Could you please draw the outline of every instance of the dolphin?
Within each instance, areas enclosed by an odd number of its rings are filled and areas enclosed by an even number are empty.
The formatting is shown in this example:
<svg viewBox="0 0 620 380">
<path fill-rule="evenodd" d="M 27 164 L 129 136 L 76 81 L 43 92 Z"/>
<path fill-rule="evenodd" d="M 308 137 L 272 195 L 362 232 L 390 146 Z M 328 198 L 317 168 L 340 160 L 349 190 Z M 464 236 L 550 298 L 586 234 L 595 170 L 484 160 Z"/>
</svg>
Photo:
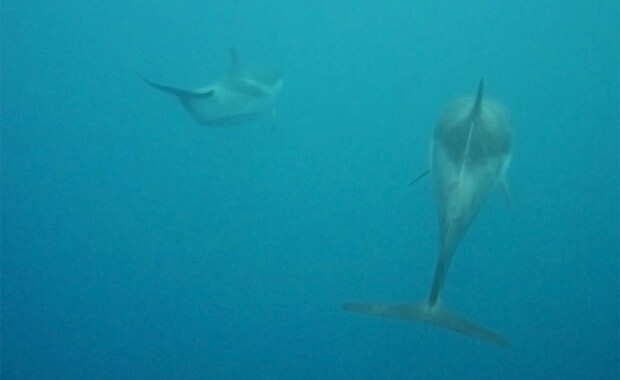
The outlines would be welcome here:
<svg viewBox="0 0 620 380">
<path fill-rule="evenodd" d="M 506 109 L 493 99 L 483 99 L 483 81 L 481 79 L 475 99 L 471 97 L 457 100 L 445 111 L 435 128 L 431 149 L 431 170 L 439 228 L 439 250 L 436 268 L 430 294 L 427 300 L 414 304 L 384 304 L 348 303 L 341 305 L 344 310 L 377 316 L 401 319 L 414 322 L 425 322 L 504 347 L 510 346 L 510 342 L 503 336 L 467 320 L 448 310 L 442 303 L 440 297 L 452 259 L 461 240 L 477 214 L 491 193 L 498 185 L 505 186 L 505 177 L 512 155 L 512 132 L 509 124 Z"/>
<path fill-rule="evenodd" d="M 227 74 L 222 78 L 214 83 L 203 87 L 188 90 L 173 87 L 154 82 L 146 78 L 142 78 L 145 82 L 156 89 L 176 96 L 197 124 L 215 127 L 241 124 L 250 121 L 273 115 L 274 109 L 274 102 L 282 87 L 282 78 L 279 73 L 274 70 L 265 68 L 252 68 L 241 64 L 237 54 L 234 49 L 230 49 L 230 67 Z"/>
</svg>

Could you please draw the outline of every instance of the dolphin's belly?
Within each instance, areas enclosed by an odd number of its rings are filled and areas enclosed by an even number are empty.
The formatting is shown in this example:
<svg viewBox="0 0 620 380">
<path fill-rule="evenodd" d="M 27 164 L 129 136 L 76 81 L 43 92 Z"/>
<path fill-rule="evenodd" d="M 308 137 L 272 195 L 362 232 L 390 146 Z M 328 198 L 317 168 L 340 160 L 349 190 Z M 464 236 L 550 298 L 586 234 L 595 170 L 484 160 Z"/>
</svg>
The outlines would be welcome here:
<svg viewBox="0 0 620 380">
<path fill-rule="evenodd" d="M 225 125 L 238 124 L 259 118 L 273 107 L 273 97 L 253 97 L 239 92 L 221 89 L 216 90 L 213 96 L 205 99 L 195 98 L 188 99 L 184 104 L 187 109 L 196 121 L 202 124 L 209 125 Z"/>
<path fill-rule="evenodd" d="M 455 102 L 442 117 L 435 130 L 432 153 L 432 165 L 437 204 L 440 217 L 445 220 L 461 220 L 465 226 L 471 221 L 493 189 L 502 178 L 508 164 L 511 152 L 511 133 L 504 108 L 493 100 L 486 100 L 481 104 L 479 113 L 473 117 L 470 113 L 473 106 L 473 99 L 466 98 Z"/>
<path fill-rule="evenodd" d="M 474 161 L 464 165 L 463 160 L 456 160 L 452 150 L 439 142 L 435 142 L 432 151 L 432 168 L 436 202 L 438 215 L 442 225 L 460 230 L 459 235 L 467 228 L 497 184 L 502 178 L 507 162 L 508 156 L 502 155 L 486 157 L 482 160 Z"/>
</svg>

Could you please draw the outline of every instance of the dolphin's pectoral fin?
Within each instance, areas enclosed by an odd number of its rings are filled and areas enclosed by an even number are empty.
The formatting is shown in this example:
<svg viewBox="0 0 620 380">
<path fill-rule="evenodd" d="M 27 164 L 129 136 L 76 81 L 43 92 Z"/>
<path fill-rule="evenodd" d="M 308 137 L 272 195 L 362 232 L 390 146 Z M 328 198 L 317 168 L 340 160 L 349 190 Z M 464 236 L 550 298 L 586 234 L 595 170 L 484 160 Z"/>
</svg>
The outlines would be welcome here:
<svg viewBox="0 0 620 380">
<path fill-rule="evenodd" d="M 180 97 L 193 96 L 193 92 L 188 90 L 181 89 L 165 85 L 155 82 L 152 81 L 146 78 L 142 77 L 143 81 L 145 82 L 154 88 L 158 90 L 172 94 Z"/>
<path fill-rule="evenodd" d="M 189 97 L 203 99 L 211 98 L 215 93 L 215 90 L 211 89 L 211 90 L 200 92 L 193 91 L 189 93 L 188 94 Z"/>
<path fill-rule="evenodd" d="M 177 96 L 181 96 L 186 94 L 190 92 L 189 91 L 157 83 L 143 77 L 142 78 L 144 82 L 145 82 L 154 88 L 158 90 L 172 94 Z"/>
<path fill-rule="evenodd" d="M 371 304 L 365 303 L 347 303 L 342 305 L 343 310 L 380 317 L 400 319 L 412 322 L 425 322 L 440 327 L 444 328 L 503 347 L 509 347 L 510 343 L 506 338 L 492 331 L 471 322 L 447 310 L 438 304 L 431 307 L 426 303 L 403 305 Z"/>
<path fill-rule="evenodd" d="M 216 91 L 212 89 L 206 90 L 186 90 L 165 85 L 158 83 L 142 77 L 143 81 L 158 90 L 175 95 L 181 98 L 197 98 L 204 99 L 209 98 L 213 96 Z"/>
<path fill-rule="evenodd" d="M 276 112 L 275 108 L 272 107 L 269 111 L 267 115 L 267 120 L 271 128 L 271 129 L 276 130 L 277 128 L 276 116 Z"/>
<path fill-rule="evenodd" d="M 512 201 L 509 187 L 505 179 L 500 182 L 500 186 L 502 194 L 503 197 L 508 207 L 510 208 L 512 204 Z"/>
<path fill-rule="evenodd" d="M 413 185 L 428 174 L 430 173 L 430 169 L 428 169 L 421 173 L 412 180 L 409 184 L 410 186 Z"/>
</svg>

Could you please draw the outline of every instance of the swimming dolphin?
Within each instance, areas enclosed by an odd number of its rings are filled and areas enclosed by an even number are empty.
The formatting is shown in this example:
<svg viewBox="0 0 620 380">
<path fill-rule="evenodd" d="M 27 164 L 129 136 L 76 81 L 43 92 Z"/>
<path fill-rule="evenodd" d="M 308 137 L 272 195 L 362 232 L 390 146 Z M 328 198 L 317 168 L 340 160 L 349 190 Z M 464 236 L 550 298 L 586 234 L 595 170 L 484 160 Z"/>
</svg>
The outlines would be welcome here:
<svg viewBox="0 0 620 380">
<path fill-rule="evenodd" d="M 249 121 L 273 115 L 274 102 L 282 86 L 282 78 L 276 71 L 263 68 L 251 68 L 241 64 L 235 51 L 230 48 L 230 67 L 228 73 L 220 80 L 208 86 L 188 90 L 176 88 L 154 82 L 145 78 L 142 79 L 154 88 L 178 97 L 182 104 L 196 122 L 200 124 L 214 127 L 240 124 Z"/>
<path fill-rule="evenodd" d="M 505 109 L 495 101 L 490 99 L 483 99 L 483 83 L 481 79 L 476 97 L 460 99 L 453 103 L 442 116 L 434 131 L 433 141 L 431 147 L 431 171 L 433 178 L 436 205 L 439 222 L 439 254 L 433 282 L 428 300 L 415 304 L 402 304 L 398 305 L 376 304 L 348 303 L 342 306 L 345 310 L 377 316 L 403 319 L 416 322 L 426 322 L 505 347 L 510 345 L 509 341 L 501 335 L 473 323 L 447 310 L 440 301 L 440 294 L 443 288 L 448 270 L 460 241 L 495 186 L 505 184 L 505 175 L 510 162 L 512 151 L 512 134 Z"/>
</svg>

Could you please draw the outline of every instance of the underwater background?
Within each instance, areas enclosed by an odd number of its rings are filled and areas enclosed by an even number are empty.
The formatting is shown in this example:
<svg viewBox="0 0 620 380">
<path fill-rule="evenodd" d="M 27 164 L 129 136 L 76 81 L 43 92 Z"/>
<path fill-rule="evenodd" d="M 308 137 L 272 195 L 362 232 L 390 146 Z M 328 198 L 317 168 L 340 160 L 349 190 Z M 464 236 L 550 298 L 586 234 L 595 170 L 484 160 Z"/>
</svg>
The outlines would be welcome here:
<svg viewBox="0 0 620 380">
<path fill-rule="evenodd" d="M 620 186 L 619 179 L 619 6 L 617 0 L 517 1 L 300 1 L 265 0 L 148 2 L 143 0 L 78 1 L 6 0 L 1 8 L 2 248 L 1 359 L 3 379 L 618 379 Z M 479 78 L 484 77 L 487 95 L 498 99 L 509 109 L 515 136 L 514 155 L 508 177 L 512 202 L 508 207 L 499 192 L 489 199 L 463 240 L 449 273 L 442 300 L 453 310 L 510 338 L 512 347 L 504 349 L 426 325 L 372 318 L 341 311 L 342 302 L 414 302 L 428 296 L 436 258 L 437 226 L 431 181 L 427 178 L 410 187 L 410 180 L 427 168 L 432 129 L 447 105 L 460 96 L 474 94 Z M 284 89 L 278 100 L 274 126 L 265 121 L 218 129 L 196 125 L 177 101 L 146 86 L 139 75 L 186 88 L 204 85 L 226 73 L 229 47 L 237 49 L 242 61 L 276 66 L 284 73 Z"/>
</svg>

